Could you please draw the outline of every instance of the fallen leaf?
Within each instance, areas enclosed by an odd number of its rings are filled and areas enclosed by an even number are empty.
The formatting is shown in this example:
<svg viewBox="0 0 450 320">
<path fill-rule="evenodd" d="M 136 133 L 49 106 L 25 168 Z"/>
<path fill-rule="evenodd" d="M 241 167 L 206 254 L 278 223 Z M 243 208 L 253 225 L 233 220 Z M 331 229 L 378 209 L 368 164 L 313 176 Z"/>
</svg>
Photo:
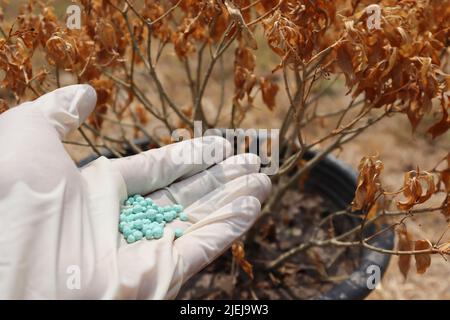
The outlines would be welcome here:
<svg viewBox="0 0 450 320">
<path fill-rule="evenodd" d="M 253 268 L 252 264 L 245 259 L 245 253 L 244 246 L 243 242 L 239 241 L 237 241 L 232 244 L 231 252 L 232 251 L 233 256 L 236 260 L 236 261 L 241 267 L 248 276 L 253 280 L 254 277 L 253 272 Z"/>
</svg>

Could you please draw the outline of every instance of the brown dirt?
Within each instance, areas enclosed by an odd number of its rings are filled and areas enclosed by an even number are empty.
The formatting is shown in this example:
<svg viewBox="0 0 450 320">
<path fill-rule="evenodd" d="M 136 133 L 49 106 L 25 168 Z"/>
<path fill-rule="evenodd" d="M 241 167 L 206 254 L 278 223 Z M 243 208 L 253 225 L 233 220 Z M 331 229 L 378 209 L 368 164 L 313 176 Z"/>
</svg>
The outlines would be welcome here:
<svg viewBox="0 0 450 320">
<path fill-rule="evenodd" d="M 260 246 L 246 250 L 246 258 L 253 263 L 253 280 L 237 266 L 229 252 L 218 259 L 187 282 L 178 296 L 179 299 L 307 299 L 315 297 L 329 290 L 334 284 L 347 278 L 356 267 L 359 254 L 359 248 L 316 248 L 298 254 L 287 262 L 281 264 L 278 268 L 267 270 L 261 265 L 265 262 L 271 261 L 282 253 L 314 236 L 320 238 L 326 238 L 331 231 L 328 223 L 318 230 L 313 227 L 324 217 L 335 210 L 332 206 L 316 194 L 302 193 L 298 191 L 290 191 L 284 195 L 280 211 L 266 220 L 258 237 Z"/>
</svg>

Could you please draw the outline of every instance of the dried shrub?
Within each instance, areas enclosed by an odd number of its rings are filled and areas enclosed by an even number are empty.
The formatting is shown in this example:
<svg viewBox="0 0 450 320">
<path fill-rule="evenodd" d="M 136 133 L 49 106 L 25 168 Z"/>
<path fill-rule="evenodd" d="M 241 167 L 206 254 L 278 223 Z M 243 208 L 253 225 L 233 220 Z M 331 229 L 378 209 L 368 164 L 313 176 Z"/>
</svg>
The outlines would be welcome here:
<svg viewBox="0 0 450 320">
<path fill-rule="evenodd" d="M 449 60 L 450 0 L 381 0 L 374 6 L 373 1 L 325 0 L 167 0 L 82 0 L 82 25 L 80 30 L 68 30 L 63 18 L 56 15 L 53 7 L 41 0 L 30 0 L 21 7 L 15 20 L 3 15 L 6 4 L 0 5 L 0 69 L 3 75 L 0 85 L 8 93 L 0 103 L 0 113 L 23 100 L 33 98 L 67 83 L 90 83 L 97 91 L 98 99 L 95 111 L 82 127 L 86 147 L 98 145 L 120 157 L 125 146 L 137 153 L 141 149 L 130 141 L 137 137 L 148 137 L 156 146 L 171 143 L 169 133 L 178 126 L 192 131 L 194 121 L 201 120 L 205 130 L 229 120 L 230 126 L 237 127 L 262 104 L 272 112 L 281 111 L 285 115 L 280 134 L 281 147 L 286 150 L 279 173 L 274 177 L 275 189 L 263 211 L 264 216 L 277 212 L 278 201 L 289 188 L 305 180 L 310 170 L 326 155 L 341 148 L 379 121 L 388 121 L 392 115 L 402 115 L 408 118 L 413 130 L 420 130 L 420 124 L 425 123 L 432 139 L 442 137 L 450 129 L 449 108 Z M 410 239 L 403 221 L 426 210 L 417 206 L 426 206 L 435 196 L 444 195 L 445 199 L 440 207 L 428 209 L 450 218 L 450 157 L 446 156 L 436 167 L 428 172 L 417 169 L 405 174 L 403 185 L 399 190 L 385 191 L 381 178 L 383 163 L 376 157 L 364 157 L 360 162 L 357 190 L 350 211 L 362 211 L 364 220 L 358 232 L 386 217 L 401 217 L 401 221 L 391 225 L 400 229 L 398 250 L 386 250 L 374 247 L 364 237 L 357 242 L 338 239 L 332 231 L 327 239 L 310 239 L 266 265 L 273 269 L 297 252 L 320 245 L 361 246 L 387 254 L 400 254 L 400 270 L 406 277 L 413 254 L 416 260 L 417 270 L 421 274 L 428 268 L 431 254 L 449 254 L 449 244 Z M 317 106 L 325 95 L 323 85 L 340 79 L 344 80 L 350 102 L 345 108 L 337 107 L 324 113 L 317 112 Z M 184 84 L 174 89 L 168 85 L 160 65 L 162 59 L 169 59 L 173 78 L 182 78 Z M 245 260 L 243 246 L 235 244 L 233 253 L 238 262 L 248 274 L 252 273 L 251 264 Z M 211 112 L 205 101 L 214 81 L 220 92 L 216 107 Z M 329 129 L 326 134 L 307 142 L 304 133 L 314 126 Z M 171 94 L 183 86 L 190 93 L 190 100 L 177 101 Z M 302 160 L 303 154 L 321 145 L 320 152 L 311 160 Z M 258 59 L 263 48 L 268 48 L 272 59 Z M 375 28 L 368 22 L 374 22 L 373 12 L 380 12 L 380 20 Z M 228 83 L 234 86 L 232 95 L 224 93 Z M 396 203 L 398 212 L 387 211 L 390 203 Z M 258 241 L 254 233 L 247 241 Z M 423 121 L 425 117 L 434 119 L 431 123 Z M 294 174 L 277 179 L 294 170 Z M 288 105 L 281 105 L 279 101 L 288 101 Z"/>
</svg>

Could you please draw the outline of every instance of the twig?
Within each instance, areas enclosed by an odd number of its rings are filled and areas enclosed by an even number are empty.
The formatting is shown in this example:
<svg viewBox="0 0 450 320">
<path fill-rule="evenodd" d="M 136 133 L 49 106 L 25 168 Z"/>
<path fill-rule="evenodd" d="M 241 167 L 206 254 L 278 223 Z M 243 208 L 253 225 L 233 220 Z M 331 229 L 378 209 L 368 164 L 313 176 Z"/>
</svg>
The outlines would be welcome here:
<svg viewBox="0 0 450 320">
<path fill-rule="evenodd" d="M 261 0 L 257 0 L 253 2 L 246 6 L 241 8 L 240 10 L 243 11 L 247 10 L 253 7 L 259 3 L 261 2 Z"/>
<path fill-rule="evenodd" d="M 123 17 L 126 23 L 127 29 L 132 41 L 133 46 L 149 72 L 150 75 L 155 82 L 158 90 L 164 99 L 168 102 L 169 106 L 173 109 L 179 118 L 184 122 L 191 128 L 193 128 L 193 123 L 184 115 L 170 98 L 167 94 L 163 86 L 162 85 L 160 80 L 153 67 L 152 63 L 145 58 L 138 44 L 131 27 L 127 13 L 127 10 L 119 10 Z M 151 33 L 151 24 L 150 27 L 147 23 L 149 33 Z"/>
<path fill-rule="evenodd" d="M 85 127 L 95 134 L 97 136 L 108 141 L 121 144 L 123 141 L 119 139 L 111 137 L 107 135 L 103 134 L 98 130 L 85 122 L 84 124 L 83 122 L 83 127 Z"/>
<path fill-rule="evenodd" d="M 180 0 L 159 17 L 152 21 L 148 21 L 142 17 L 139 13 L 130 2 L 129 0 L 125 0 L 128 5 L 132 10 L 142 21 L 146 23 L 146 24 L 153 25 L 157 23 L 166 17 L 178 7 L 183 0 Z"/>
<path fill-rule="evenodd" d="M 60 78 L 60 73 L 59 66 L 56 66 L 55 71 L 56 82 L 57 88 L 60 88 L 61 87 Z"/>
<path fill-rule="evenodd" d="M 252 21 L 247 24 L 247 27 L 249 27 L 261 21 L 267 17 L 268 16 L 275 12 L 281 5 L 284 1 L 285 0 L 279 0 L 278 4 L 271 9 L 267 12 L 263 14 L 263 15 Z"/>
<path fill-rule="evenodd" d="M 96 146 L 89 138 L 83 130 L 82 127 L 79 127 L 78 130 L 85 140 L 90 146 L 95 153 L 99 156 L 102 156 L 102 154 L 98 149 Z"/>
<path fill-rule="evenodd" d="M 219 58 L 227 49 L 235 39 L 237 35 L 236 31 L 226 43 L 225 40 L 231 30 L 232 23 L 230 23 L 219 44 L 215 53 L 212 57 L 209 65 L 204 77 L 201 85 L 198 90 L 196 97 L 195 103 L 194 110 L 198 110 L 201 108 L 201 104 L 204 93 L 215 64 Z"/>
<path fill-rule="evenodd" d="M 88 143 L 79 142 L 77 141 L 63 140 L 62 143 L 66 144 L 79 146 L 86 147 L 92 148 L 90 147 L 92 146 Z M 94 147 L 101 148 L 106 146 L 98 144 L 97 144 L 93 144 L 96 146 Z"/>
<path fill-rule="evenodd" d="M 196 88 L 195 82 L 194 81 L 189 63 L 189 59 L 187 58 L 185 59 L 184 59 L 183 63 L 186 75 L 188 79 L 188 82 L 191 93 L 192 103 L 195 104 Z"/>
<path fill-rule="evenodd" d="M 422 251 L 405 251 L 387 250 L 375 247 L 366 243 L 371 240 L 399 224 L 397 223 L 384 228 L 360 241 L 344 242 L 340 240 L 360 230 L 360 225 L 338 236 L 324 240 L 312 240 L 301 244 L 285 252 L 270 262 L 266 263 L 267 269 L 271 269 L 277 266 L 291 257 L 313 246 L 327 246 L 331 245 L 342 246 L 363 246 L 374 251 L 396 255 L 403 255 L 425 253 L 431 253 L 433 254 L 440 253 L 438 249 L 433 249 Z M 381 217 L 389 217 L 405 215 L 405 212 L 399 211 L 389 211 L 370 220 L 366 223 L 366 226 L 373 224 Z M 421 213 L 427 213 L 442 210 L 442 205 L 441 207 L 423 208 L 409 211 L 410 214 Z M 322 224 L 327 220 L 333 217 L 344 214 L 348 214 L 349 212 L 345 210 L 340 210 L 328 216 L 322 220 Z"/>
<path fill-rule="evenodd" d="M 224 64 L 223 59 L 223 55 L 222 55 L 219 60 L 220 72 L 221 76 L 220 85 L 220 94 L 218 110 L 213 125 L 214 127 L 217 126 L 218 121 L 225 103 L 225 92 L 226 88 L 225 87 Z"/>
</svg>

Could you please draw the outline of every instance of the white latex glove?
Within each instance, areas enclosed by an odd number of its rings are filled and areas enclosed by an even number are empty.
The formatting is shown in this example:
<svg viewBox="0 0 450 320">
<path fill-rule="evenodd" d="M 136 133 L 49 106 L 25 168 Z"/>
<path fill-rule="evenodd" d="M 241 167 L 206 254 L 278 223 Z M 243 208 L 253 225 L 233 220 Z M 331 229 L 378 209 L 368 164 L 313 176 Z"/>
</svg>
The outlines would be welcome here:
<svg viewBox="0 0 450 320">
<path fill-rule="evenodd" d="M 198 154 L 215 145 L 224 151 L 223 159 L 231 155 L 231 146 L 226 140 L 218 137 L 207 137 L 174 144 L 126 158 L 113 160 L 102 157 L 80 170 L 75 165 L 60 140 L 81 124 L 94 108 L 97 96 L 91 86 L 77 85 L 56 90 L 35 100 L 11 109 L 0 116 L 0 266 L 0 298 L 58 299 L 63 298 L 78 298 L 97 299 L 128 298 L 153 299 L 174 298 L 183 283 L 224 251 L 250 227 L 259 214 L 261 203 L 270 192 L 270 179 L 259 171 L 259 157 L 249 154 L 231 157 L 217 164 L 178 164 L 173 155 L 188 150 Z M 118 231 L 120 206 L 127 196 L 135 193 L 148 194 L 159 206 L 175 202 L 184 206 L 190 222 L 176 221 L 166 226 L 164 237 L 158 240 L 143 240 L 128 245 Z M 174 227 L 183 227 L 186 234 L 174 241 Z"/>
</svg>

